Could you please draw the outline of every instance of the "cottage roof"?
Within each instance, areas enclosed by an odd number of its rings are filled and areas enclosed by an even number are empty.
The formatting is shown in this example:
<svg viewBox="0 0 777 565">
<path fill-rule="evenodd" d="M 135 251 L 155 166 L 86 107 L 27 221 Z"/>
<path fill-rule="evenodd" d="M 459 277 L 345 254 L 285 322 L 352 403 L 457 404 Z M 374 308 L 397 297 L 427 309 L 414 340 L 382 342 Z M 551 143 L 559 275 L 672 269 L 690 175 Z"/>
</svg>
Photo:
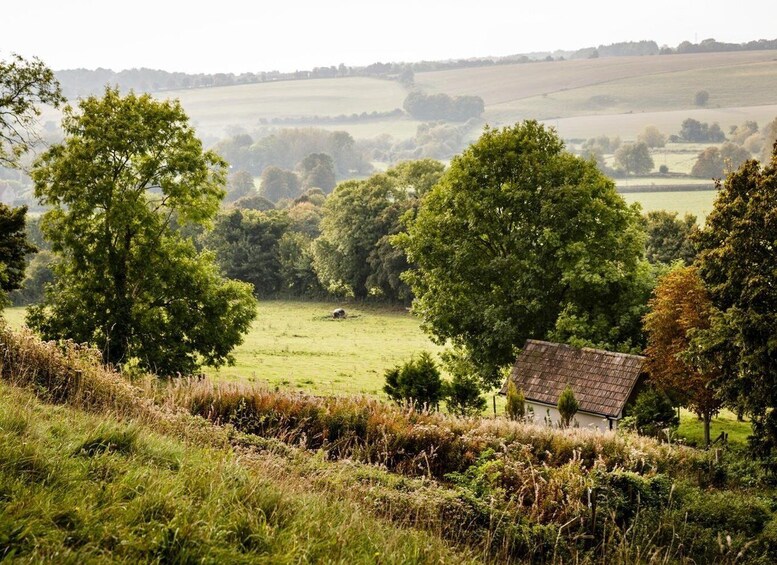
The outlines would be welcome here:
<svg viewBox="0 0 777 565">
<path fill-rule="evenodd" d="M 527 400 L 556 406 L 559 396 L 568 383 L 571 387 L 582 411 L 614 418 L 619 417 L 639 378 L 645 361 L 645 357 L 589 348 L 577 348 L 562 344 L 533 340 L 528 340 L 515 362 L 510 377 L 524 393 Z M 506 381 L 501 392 L 505 395 L 507 387 Z"/>
</svg>

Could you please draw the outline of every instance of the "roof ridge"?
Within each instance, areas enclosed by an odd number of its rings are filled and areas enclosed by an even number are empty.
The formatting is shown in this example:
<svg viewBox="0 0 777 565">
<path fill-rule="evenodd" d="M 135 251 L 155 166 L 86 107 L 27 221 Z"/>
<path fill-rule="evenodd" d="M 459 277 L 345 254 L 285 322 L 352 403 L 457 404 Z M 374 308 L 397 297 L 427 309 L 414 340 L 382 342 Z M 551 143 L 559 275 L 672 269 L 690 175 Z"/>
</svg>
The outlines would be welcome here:
<svg viewBox="0 0 777 565">
<path fill-rule="evenodd" d="M 640 355 L 620 352 L 616 352 L 603 349 L 588 347 L 578 347 L 568 344 L 535 339 L 527 339 L 524 345 L 524 349 L 530 343 L 546 345 L 556 347 L 562 347 L 580 351 L 585 351 L 618 357 L 630 357 L 644 360 L 647 357 Z"/>
</svg>

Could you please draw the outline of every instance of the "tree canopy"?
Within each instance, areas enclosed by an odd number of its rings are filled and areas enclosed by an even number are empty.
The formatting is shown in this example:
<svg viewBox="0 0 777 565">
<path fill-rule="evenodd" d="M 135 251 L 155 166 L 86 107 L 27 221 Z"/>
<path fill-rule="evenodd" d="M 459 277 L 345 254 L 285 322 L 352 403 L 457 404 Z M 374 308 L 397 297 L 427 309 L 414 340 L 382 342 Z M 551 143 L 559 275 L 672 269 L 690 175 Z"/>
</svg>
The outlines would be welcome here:
<svg viewBox="0 0 777 565">
<path fill-rule="evenodd" d="M 4 204 L 0 203 L 0 309 L 7 304 L 7 293 L 19 288 L 25 276 L 26 255 L 36 249 L 27 242 L 25 228 L 25 222 L 26 208 L 22 207 L 16 208 L 11 208 Z"/>
<path fill-rule="evenodd" d="M 0 60 L 0 165 L 12 167 L 18 166 L 18 159 L 32 147 L 38 138 L 36 131 L 37 120 L 40 115 L 40 105 L 50 105 L 57 108 L 64 101 L 59 84 L 55 78 L 53 72 L 37 58 L 28 61 L 18 55 L 12 55 L 9 62 Z"/>
<path fill-rule="evenodd" d="M 465 348 L 489 385 L 499 384 L 499 368 L 513 361 L 516 351 L 529 337 L 627 350 L 641 346 L 641 318 L 652 284 L 649 264 L 642 259 L 644 240 L 636 208 L 628 207 L 616 191 L 613 182 L 602 175 L 593 163 L 567 153 L 555 132 L 532 120 L 500 130 L 488 130 L 460 156 L 455 158 L 439 183 L 422 199 L 417 218 L 397 240 L 415 266 L 406 276 L 416 297 L 414 309 L 422 318 L 424 327 L 440 342 L 450 341 Z"/>
<path fill-rule="evenodd" d="M 648 173 L 654 168 L 654 162 L 650 153 L 647 143 L 643 142 L 639 142 L 635 144 L 626 144 L 621 146 L 615 153 L 615 162 L 621 169 L 627 173 L 633 173 L 638 175 Z"/>
<path fill-rule="evenodd" d="M 434 160 L 421 160 L 402 164 L 362 181 L 347 181 L 339 185 L 325 202 L 321 236 L 315 243 L 316 269 L 323 285 L 333 290 L 363 298 L 371 294 L 398 301 L 410 301 L 410 288 L 400 277 L 410 266 L 403 251 L 394 245 L 393 237 L 405 230 L 400 218 L 412 211 L 418 202 L 417 196 L 427 191 L 441 176 L 444 166 Z"/>
<path fill-rule="evenodd" d="M 97 345 L 108 362 L 122 364 L 134 358 L 140 366 L 163 375 L 193 372 L 201 363 L 216 365 L 227 362 L 255 315 L 255 302 L 248 284 L 222 279 L 211 253 L 198 253 L 191 239 L 183 236 L 173 225 L 207 225 L 215 215 L 224 194 L 225 164 L 216 154 L 204 151 L 178 101 L 156 101 L 147 95 L 122 95 L 109 87 L 101 98 L 91 97 L 80 102 L 78 111 L 66 107 L 63 120 L 64 142 L 52 147 L 38 159 L 32 173 L 37 198 L 52 209 L 44 215 L 42 227 L 59 259 L 55 267 L 56 281 L 46 294 L 44 302 L 30 311 L 27 321 L 47 339 L 72 339 Z"/>
<path fill-rule="evenodd" d="M 718 195 L 704 227 L 695 238 L 700 252 L 697 261 L 700 276 L 709 291 L 713 307 L 709 330 L 699 333 L 693 344 L 695 355 L 713 367 L 726 368 L 725 375 L 718 383 L 726 399 L 750 413 L 754 432 L 753 444 L 757 453 L 767 457 L 777 452 L 777 381 L 774 377 L 777 364 L 777 256 L 775 252 L 775 236 L 777 230 L 777 150 L 776 144 L 769 163 L 762 168 L 757 161 L 750 160 L 728 176 L 723 184 L 718 183 Z"/>
<path fill-rule="evenodd" d="M 668 265 L 680 260 L 686 265 L 690 265 L 695 257 L 695 251 L 691 238 L 693 233 L 698 229 L 696 225 L 696 217 L 687 213 L 683 218 L 679 218 L 677 212 L 670 212 L 660 210 L 648 212 L 643 218 L 644 226 L 647 237 L 645 252 L 647 260 L 653 264 L 662 263 Z"/>
<path fill-rule="evenodd" d="M 702 368 L 691 363 L 686 355 L 695 331 L 709 329 L 712 305 L 709 295 L 695 267 L 680 267 L 672 271 L 660 280 L 650 303 L 650 311 L 645 317 L 645 328 L 648 336 L 646 370 L 653 385 L 665 393 L 677 404 L 687 407 L 703 419 L 705 443 L 709 445 L 711 417 L 722 407 L 722 401 L 712 383 L 720 377 L 720 369 L 707 365 Z"/>
</svg>

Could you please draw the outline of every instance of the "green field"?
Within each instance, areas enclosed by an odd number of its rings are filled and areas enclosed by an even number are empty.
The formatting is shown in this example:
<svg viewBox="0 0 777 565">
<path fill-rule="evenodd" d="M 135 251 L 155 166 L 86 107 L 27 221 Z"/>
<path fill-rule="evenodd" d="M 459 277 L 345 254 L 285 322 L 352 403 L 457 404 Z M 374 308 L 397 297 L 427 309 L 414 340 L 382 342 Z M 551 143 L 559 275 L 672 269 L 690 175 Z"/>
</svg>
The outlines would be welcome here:
<svg viewBox="0 0 777 565">
<path fill-rule="evenodd" d="M 235 350 L 236 365 L 218 370 L 207 369 L 206 374 L 220 380 L 245 380 L 286 389 L 290 388 L 321 395 L 348 395 L 355 394 L 382 395 L 383 377 L 385 370 L 408 359 L 413 354 L 424 350 L 438 352 L 442 349 L 430 341 L 420 328 L 418 320 L 403 310 L 385 308 L 345 306 L 350 316 L 343 320 L 334 320 L 328 314 L 338 305 L 331 303 L 279 301 L 260 302 L 259 318 L 253 325 L 243 344 Z M 738 422 L 731 412 L 724 410 L 712 425 L 713 438 L 722 431 L 729 433 L 731 443 L 743 444 L 750 431 L 749 424 Z M 703 435 L 702 425 L 692 413 L 683 411 L 679 434 L 699 443 Z M 3 313 L 11 326 L 18 327 L 23 324 L 24 308 L 8 308 Z M 497 410 L 501 414 L 504 408 L 504 398 L 497 397 Z M 489 404 L 485 414 L 493 413 L 489 394 Z"/>
<path fill-rule="evenodd" d="M 294 387 L 318 394 L 378 394 L 382 387 L 384 370 L 408 359 L 414 352 L 439 350 L 420 329 L 418 320 L 403 310 L 385 309 L 344 305 L 349 317 L 342 320 L 332 319 L 330 312 L 339 305 L 331 303 L 269 301 L 260 303 L 259 315 L 244 343 L 235 351 L 236 365 L 209 373 L 220 378 L 240 378 L 285 387 Z"/>
<path fill-rule="evenodd" d="M 746 421 L 742 422 L 737 421 L 736 414 L 724 408 L 712 421 L 710 427 L 710 436 L 713 442 L 723 431 L 728 435 L 728 443 L 735 446 L 746 446 L 747 438 L 752 432 L 750 423 Z M 698 446 L 704 446 L 703 422 L 695 414 L 683 409 L 681 413 L 680 425 L 677 431 L 678 435 Z"/>
<path fill-rule="evenodd" d="M 659 210 L 675 211 L 682 215 L 689 213 L 695 215 L 701 223 L 712 209 L 716 191 L 712 191 L 640 192 L 621 193 L 621 196 L 630 204 L 636 202 L 640 203 L 644 212 Z"/>
<path fill-rule="evenodd" d="M 345 394 L 382 394 L 383 374 L 387 369 L 405 361 L 413 354 L 423 351 L 437 352 L 441 350 L 421 331 L 418 320 L 403 309 L 391 309 L 343 305 L 349 314 L 345 320 L 334 320 L 329 313 L 339 305 L 331 303 L 273 301 L 266 301 L 259 304 L 259 314 L 243 344 L 233 351 L 237 364 L 217 370 L 209 369 L 205 373 L 220 379 L 243 379 L 286 388 L 290 387 L 322 395 Z M 24 308 L 5 309 L 5 315 L 11 326 L 18 327 L 23 323 Z"/>
<path fill-rule="evenodd" d="M 158 94 L 159 98 L 178 98 L 200 134 L 223 136 L 228 125 L 241 126 L 249 131 L 260 126 L 260 119 L 309 117 L 318 116 L 327 117 L 375 112 L 386 112 L 401 108 L 408 91 L 397 82 L 359 77 L 348 78 L 284 81 L 234 86 L 170 91 Z M 313 123 L 305 126 L 291 125 L 280 125 L 275 127 L 320 127 L 349 131 L 355 138 L 370 137 L 383 133 L 388 133 L 399 138 L 414 136 L 418 122 L 408 119 L 395 119 L 333 124 L 327 122 Z"/>
</svg>

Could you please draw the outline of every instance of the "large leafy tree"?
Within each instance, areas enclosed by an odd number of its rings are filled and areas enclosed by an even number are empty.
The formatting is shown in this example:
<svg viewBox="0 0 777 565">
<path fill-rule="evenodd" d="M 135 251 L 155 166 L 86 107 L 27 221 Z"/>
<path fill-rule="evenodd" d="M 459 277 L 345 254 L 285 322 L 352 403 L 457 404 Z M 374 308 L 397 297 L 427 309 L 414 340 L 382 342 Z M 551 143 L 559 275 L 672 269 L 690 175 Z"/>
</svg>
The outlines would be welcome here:
<svg viewBox="0 0 777 565">
<path fill-rule="evenodd" d="M 56 80 L 52 71 L 36 58 L 28 61 L 17 55 L 12 55 L 9 61 L 0 61 L 0 165 L 14 167 L 19 164 L 19 158 L 27 152 L 38 140 L 37 125 L 41 105 L 50 105 L 57 108 L 64 100 L 59 84 Z"/>
<path fill-rule="evenodd" d="M 668 265 L 676 261 L 681 261 L 688 266 L 693 260 L 696 254 L 690 236 L 697 230 L 696 217 L 687 213 L 683 218 L 679 218 L 677 212 L 669 212 L 660 210 L 649 212 L 643 216 L 643 225 L 647 236 L 646 247 L 646 259 L 653 264 L 662 263 Z"/>
<path fill-rule="evenodd" d="M 411 295 L 409 288 L 399 275 L 411 268 L 403 251 L 393 244 L 393 237 L 405 231 L 401 219 L 406 213 L 411 215 L 418 203 L 418 195 L 428 191 L 441 176 L 445 166 L 434 160 L 421 160 L 402 164 L 362 181 L 348 181 L 340 184 L 326 200 L 321 228 L 322 232 L 315 245 L 316 269 L 323 284 L 331 290 L 345 292 L 361 298 L 374 294 L 396 301 L 409 301 Z"/>
<path fill-rule="evenodd" d="M 595 164 L 566 153 L 556 133 L 532 120 L 500 130 L 487 130 L 479 140 L 454 160 L 440 182 L 422 199 L 420 210 L 407 235 L 396 238 L 417 268 L 406 275 L 416 297 L 414 309 L 422 317 L 424 327 L 439 341 L 465 347 L 489 386 L 499 383 L 499 368 L 514 361 L 515 352 L 527 338 L 548 338 L 580 345 L 589 344 L 624 350 L 641 347 L 641 321 L 652 284 L 651 268 L 642 258 L 644 239 L 637 210 L 626 205 L 611 182 L 597 170 Z"/>
<path fill-rule="evenodd" d="M 4 204 L 0 203 L 0 308 L 7 304 L 7 293 L 20 287 L 25 275 L 26 255 L 36 249 L 27 242 L 25 230 L 25 220 L 26 208 L 22 207 L 16 208 L 11 208 Z"/>
<path fill-rule="evenodd" d="M 709 290 L 714 310 L 710 329 L 694 338 L 694 349 L 697 355 L 711 365 L 726 370 L 719 384 L 727 398 L 751 414 L 754 429 L 753 446 L 759 454 L 768 457 L 777 450 L 777 309 L 777 143 L 769 161 L 763 169 L 755 160 L 748 161 L 728 176 L 723 184 L 718 183 L 718 196 L 704 228 L 696 237 L 699 250 L 697 263 L 700 275 Z"/>
<path fill-rule="evenodd" d="M 192 372 L 202 363 L 216 365 L 226 362 L 256 313 L 250 285 L 221 278 L 212 254 L 198 253 L 192 241 L 173 226 L 207 225 L 215 215 L 224 194 L 225 164 L 216 154 L 204 151 L 178 102 L 153 100 L 150 96 L 122 95 L 109 87 L 101 98 L 90 97 L 80 102 L 80 112 L 66 107 L 63 120 L 65 140 L 40 156 L 32 172 L 37 198 L 52 209 L 44 215 L 42 227 L 59 259 L 55 268 L 56 281 L 46 294 L 43 304 L 31 310 L 27 321 L 47 339 L 67 338 L 94 344 L 102 350 L 105 360 L 119 365 L 133 358 L 143 367 L 164 375 Z"/>
<path fill-rule="evenodd" d="M 279 254 L 279 242 L 289 226 L 289 220 L 286 213 L 279 211 L 264 212 L 234 209 L 219 215 L 212 230 L 202 238 L 206 247 L 213 250 L 223 271 L 227 277 L 251 283 L 257 296 L 269 296 L 278 293 L 283 287 L 282 275 Z"/>
<path fill-rule="evenodd" d="M 689 408 L 703 419 L 705 444 L 710 444 L 710 423 L 713 416 L 721 407 L 723 402 L 713 384 L 721 378 L 721 368 L 706 364 L 699 366 L 690 361 L 687 355 L 694 332 L 709 329 L 713 307 L 708 293 L 695 267 L 679 267 L 669 273 L 659 281 L 650 303 L 650 311 L 645 317 L 645 329 L 648 336 L 646 370 L 653 385 L 668 395 L 675 403 Z"/>
<path fill-rule="evenodd" d="M 20 165 L 19 160 L 37 141 L 37 120 L 40 115 L 40 105 L 46 104 L 57 107 L 64 101 L 59 84 L 51 71 L 38 59 L 26 60 L 17 55 L 12 55 L 9 61 L 0 61 L 0 166 L 16 168 Z M 24 278 L 26 256 L 35 250 L 25 238 L 25 222 L 26 208 L 12 208 L 0 203 L 0 307 L 6 304 L 8 292 L 19 288 Z"/>
</svg>

